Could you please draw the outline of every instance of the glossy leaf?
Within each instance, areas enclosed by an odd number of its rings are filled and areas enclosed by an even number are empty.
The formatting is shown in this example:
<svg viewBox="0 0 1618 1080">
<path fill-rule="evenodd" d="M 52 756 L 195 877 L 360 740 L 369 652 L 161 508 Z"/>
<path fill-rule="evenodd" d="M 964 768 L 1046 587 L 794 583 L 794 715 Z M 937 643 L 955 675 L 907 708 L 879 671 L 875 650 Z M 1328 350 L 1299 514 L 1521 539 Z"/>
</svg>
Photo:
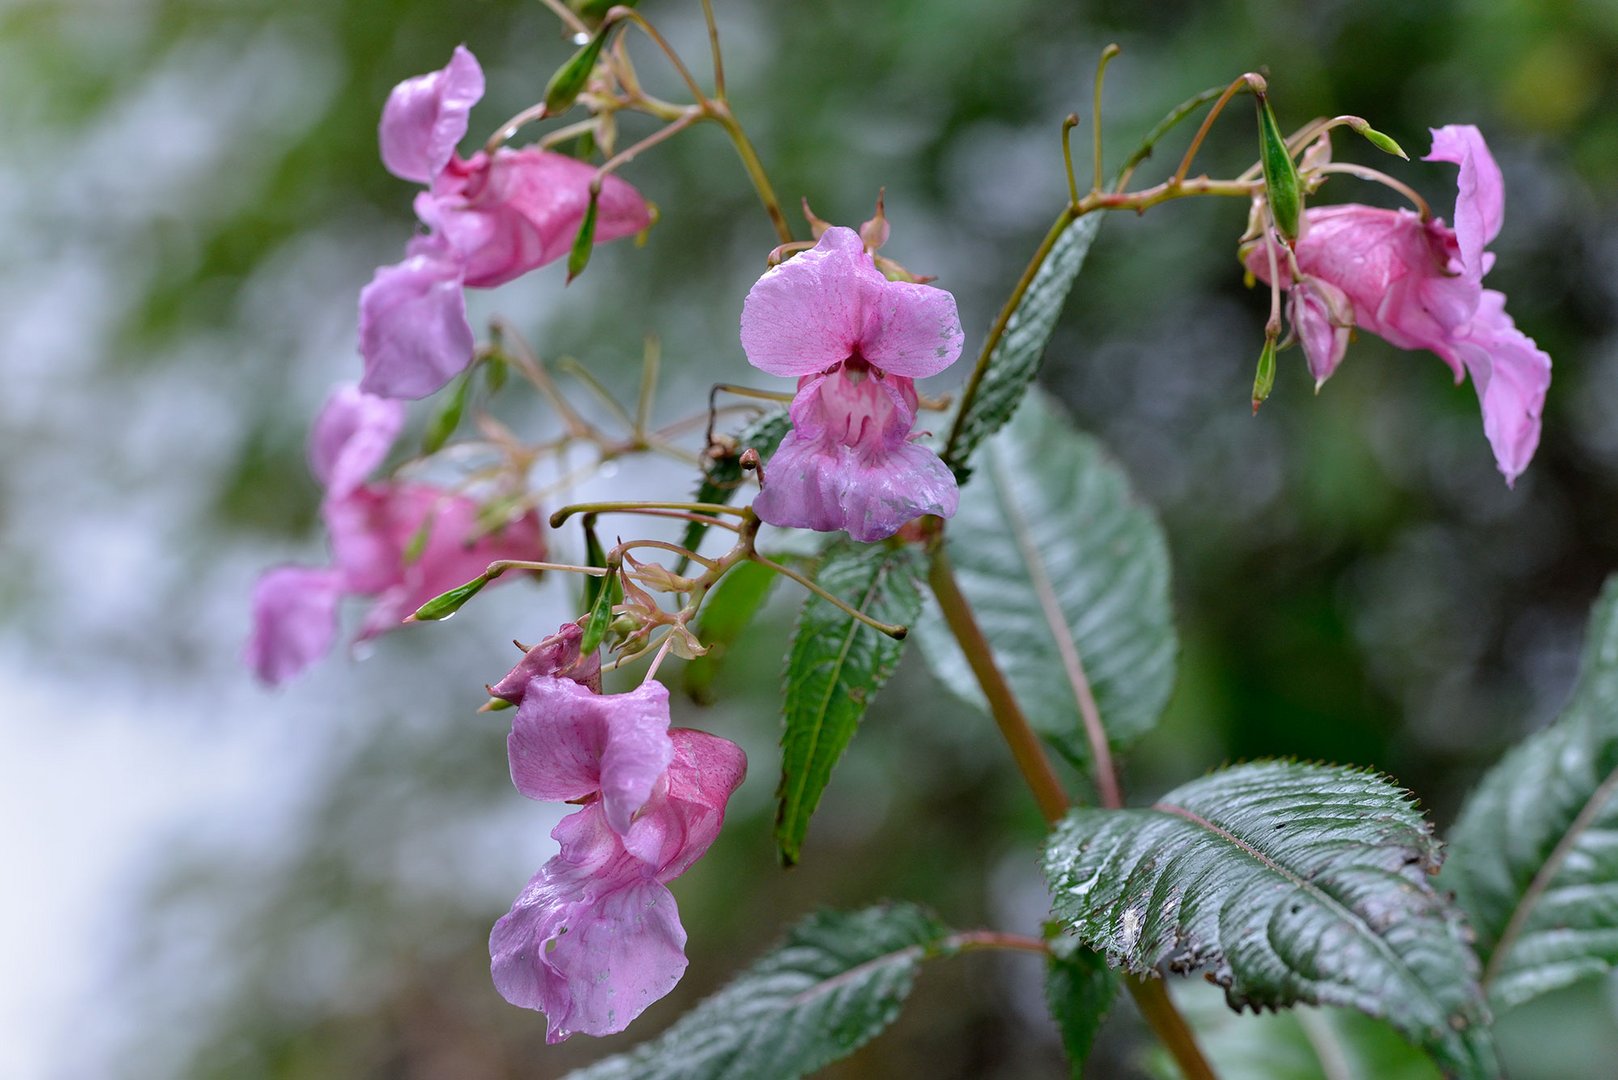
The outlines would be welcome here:
<svg viewBox="0 0 1618 1080">
<path fill-rule="evenodd" d="M 870 700 L 888 679 L 900 657 L 903 643 L 861 622 L 821 598 L 810 595 L 801 611 L 785 666 L 781 776 L 775 837 L 784 863 L 796 863 L 812 815 L 836 763 L 851 740 Z M 908 625 L 914 622 L 922 605 L 919 582 L 924 570 L 915 549 L 845 542 L 829 548 L 815 576 L 818 585 L 879 622 Z"/>
<path fill-rule="evenodd" d="M 1465 806 L 1452 835 L 1453 853 L 1444 882 L 1454 889 L 1478 936 L 1478 950 L 1485 962 L 1485 985 L 1498 1008 L 1507 1008 L 1618 965 L 1618 578 L 1610 579 L 1591 617 L 1578 686 L 1561 718 L 1511 751 L 1486 775 Z"/>
<path fill-rule="evenodd" d="M 1082 1080 L 1085 1064 L 1100 1026 L 1111 1006 L 1117 991 L 1117 976 L 1111 971 L 1102 955 L 1070 937 L 1064 937 L 1052 943 L 1052 953 L 1047 963 L 1045 987 L 1047 1005 L 1058 1027 L 1074 1080 Z"/>
<path fill-rule="evenodd" d="M 1482 1080 L 1499 1075 L 1478 973 L 1459 913 L 1431 884 L 1440 849 L 1410 795 L 1373 772 L 1272 760 L 1225 769 L 1171 791 L 1149 809 L 1115 811 L 1076 809 L 1059 825 L 1047 847 L 1046 869 L 1056 915 L 1091 946 L 1131 972 L 1206 970 L 1223 987 L 1231 1007 L 1281 1008 L 1300 1003 L 1350 1007 L 1388 1022 L 1456 1077 Z"/>
<path fill-rule="evenodd" d="M 763 605 L 776 578 L 774 570 L 754 562 L 743 562 L 729 571 L 704 601 L 696 623 L 696 634 L 708 651 L 687 664 L 684 677 L 685 689 L 693 700 L 706 704 L 712 700 L 712 684 L 729 648 L 736 642 Z"/>
<path fill-rule="evenodd" d="M 955 421 L 943 456 L 961 481 L 969 474 L 968 464 L 976 448 L 1008 422 L 1018 408 L 1035 377 L 1062 310 L 1100 226 L 1102 214 L 1094 213 L 1078 218 L 1068 218 L 1040 264 L 1028 286 L 1006 318 L 1004 328 L 990 350 L 988 362 L 974 396 Z"/>
<path fill-rule="evenodd" d="M 796 925 L 784 942 L 716 994 L 704 1001 L 655 1040 L 570 1075 L 569 1080 L 793 1080 L 851 1054 L 893 1022 L 910 991 L 920 962 L 942 947 L 948 930 L 930 916 L 908 904 L 877 906 L 853 913 L 819 913 Z"/>
<path fill-rule="evenodd" d="M 1137 501 L 1122 470 L 1091 438 L 1078 432 L 1048 397 L 1036 391 L 1010 426 L 985 445 L 977 459 L 980 475 L 962 489 L 960 510 L 946 528 L 949 554 L 962 589 L 993 646 L 995 658 L 1035 728 L 1075 763 L 1089 758 L 1079 703 L 1088 686 L 1113 744 L 1128 742 L 1155 724 L 1172 690 L 1177 649 L 1169 598 L 1169 558 L 1161 530 L 1151 512 Z M 959 647 L 932 606 L 917 627 L 925 654 L 939 680 L 965 701 L 987 708 Z"/>
</svg>

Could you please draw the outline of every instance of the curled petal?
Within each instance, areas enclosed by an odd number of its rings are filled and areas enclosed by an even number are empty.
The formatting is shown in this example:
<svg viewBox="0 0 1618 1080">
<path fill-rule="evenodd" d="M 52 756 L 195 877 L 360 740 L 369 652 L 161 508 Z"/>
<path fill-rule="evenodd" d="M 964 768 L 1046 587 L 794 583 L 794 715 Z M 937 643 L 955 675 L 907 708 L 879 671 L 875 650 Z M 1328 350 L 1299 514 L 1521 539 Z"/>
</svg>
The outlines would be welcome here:
<svg viewBox="0 0 1618 1080">
<path fill-rule="evenodd" d="M 749 363 L 768 374 L 797 377 L 814 374 L 851 357 L 858 349 L 866 329 L 868 298 L 875 297 L 888 284 L 867 254 L 857 233 L 845 227 L 830 227 L 824 232 L 816 246 L 767 271 L 749 291 L 741 317 L 741 341 Z"/>
<path fill-rule="evenodd" d="M 477 59 L 463 46 L 457 46 L 448 65 L 441 70 L 402 81 L 389 94 L 378 130 L 381 155 L 385 168 L 402 179 L 428 184 L 448 165 L 459 142 L 466 134 L 470 109 L 484 95 L 485 79 Z"/>
<path fill-rule="evenodd" d="M 420 399 L 437 391 L 471 364 L 475 341 L 466 313 L 460 267 L 452 260 L 418 251 L 401 263 L 379 269 L 360 295 L 360 348 L 365 368 L 359 389 L 382 397 Z"/>
<path fill-rule="evenodd" d="M 308 451 L 311 469 L 327 490 L 328 497 L 342 497 L 361 485 L 370 473 L 380 465 L 391 448 L 403 424 L 404 408 L 400 402 L 365 393 L 352 384 L 344 384 L 334 389 L 314 422 Z"/>
<path fill-rule="evenodd" d="M 746 757 L 740 747 L 720 737 L 689 729 L 672 729 L 668 732 L 674 752 L 666 773 L 666 782 L 657 789 L 622 840 L 627 851 L 651 869 L 657 881 L 669 883 L 682 874 L 704 855 L 721 831 L 728 800 L 746 776 Z"/>
<path fill-rule="evenodd" d="M 563 847 L 526 886 L 509 912 L 496 923 L 490 935 L 491 971 L 496 988 L 512 1004 L 545 1012 L 548 1023 L 548 1042 L 557 1043 L 577 1032 L 600 1036 L 623 1030 L 647 1007 L 675 986 L 688 965 L 683 952 L 686 938 L 673 897 L 665 886 L 645 875 L 643 866 L 623 852 L 599 808 L 593 805 L 568 816 L 553 833 Z"/>
<path fill-rule="evenodd" d="M 1498 234 L 1503 222 L 1504 191 L 1502 174 L 1478 129 L 1471 125 L 1450 125 L 1430 131 L 1433 138 L 1432 150 L 1424 160 L 1449 162 L 1459 165 L 1457 197 L 1454 218 L 1461 259 L 1466 273 L 1473 281 L 1480 281 L 1486 271 L 1484 249 Z"/>
<path fill-rule="evenodd" d="M 586 657 L 580 656 L 580 645 L 584 630 L 576 623 L 566 623 L 554 634 L 549 636 L 528 650 L 520 661 L 498 682 L 489 688 L 491 696 L 521 705 L 530 681 L 542 676 L 565 677 L 586 687 L 596 693 L 600 693 L 600 654 L 598 649 Z"/>
<path fill-rule="evenodd" d="M 1341 290 L 1327 282 L 1312 279 L 1306 283 L 1294 285 L 1289 294 L 1289 317 L 1295 333 L 1302 345 L 1310 370 L 1316 381 L 1317 388 L 1331 376 L 1345 354 L 1350 334 L 1352 310 L 1346 296 Z"/>
<path fill-rule="evenodd" d="M 1551 378 L 1551 358 L 1518 329 L 1504 309 L 1504 295 L 1494 290 L 1484 290 L 1478 312 L 1466 334 L 1449 347 L 1470 374 L 1481 405 L 1485 432 L 1506 482 L 1513 483 L 1530 462 L 1540 438 L 1542 409 Z"/>
<path fill-rule="evenodd" d="M 261 577 L 254 589 L 252 601 L 252 628 L 245 654 L 247 664 L 264 684 L 277 685 L 296 675 L 329 651 L 337 630 L 336 605 L 343 592 L 337 573 L 324 569 L 289 566 L 270 570 Z"/>
</svg>

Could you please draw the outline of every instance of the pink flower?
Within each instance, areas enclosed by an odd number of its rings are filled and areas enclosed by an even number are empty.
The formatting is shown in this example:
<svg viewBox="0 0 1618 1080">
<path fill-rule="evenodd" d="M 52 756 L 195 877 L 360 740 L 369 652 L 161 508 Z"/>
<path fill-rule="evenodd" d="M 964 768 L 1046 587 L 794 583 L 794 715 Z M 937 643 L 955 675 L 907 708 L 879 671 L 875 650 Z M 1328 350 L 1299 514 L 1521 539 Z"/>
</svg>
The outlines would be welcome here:
<svg viewBox="0 0 1618 1080">
<path fill-rule="evenodd" d="M 727 801 L 745 775 L 745 755 L 727 740 L 691 730 L 669 729 L 668 691 L 654 680 L 625 695 L 600 695 L 567 678 L 534 677 L 516 714 L 508 743 L 514 784 L 530 798 L 585 803 L 552 831 L 562 848 L 530 881 L 489 937 L 494 984 L 509 1002 L 546 1013 L 549 1042 L 560 1042 L 576 1031 L 599 1036 L 619 1031 L 676 984 L 686 968 L 685 934 L 668 884 L 701 857 L 719 834 Z"/>
<path fill-rule="evenodd" d="M 1517 328 L 1504 310 L 1504 295 L 1481 286 L 1494 258 L 1485 249 L 1502 227 L 1504 198 L 1502 176 L 1476 127 L 1452 125 L 1433 130 L 1433 149 L 1425 160 L 1450 162 L 1460 166 L 1453 230 L 1439 220 L 1426 221 L 1410 211 L 1348 205 L 1309 209 L 1295 255 L 1309 296 L 1300 297 L 1299 283 L 1289 282 L 1293 323 L 1318 382 L 1331 375 L 1346 343 L 1347 320 L 1329 313 L 1346 302 L 1354 323 L 1404 349 L 1430 349 L 1450 366 L 1458 383 L 1469 372 L 1483 408 L 1484 428 L 1499 467 L 1509 484 L 1526 468 L 1538 444 L 1544 399 L 1550 382 L 1551 359 Z M 1245 256 L 1249 269 L 1268 282 L 1268 258 L 1261 244 Z"/>
<path fill-rule="evenodd" d="M 395 627 L 425 601 L 481 574 L 490 562 L 502 558 L 542 560 L 545 547 L 537 514 L 531 512 L 488 536 L 468 543 L 476 528 L 478 505 L 471 499 L 424 484 L 366 483 L 366 478 L 385 458 L 402 423 L 402 405 L 345 386 L 335 390 L 313 426 L 309 448 L 311 468 L 327 489 L 321 506 L 334 557 L 329 568 L 280 567 L 266 573 L 253 591 L 253 626 L 246 652 L 247 663 L 263 682 L 276 685 L 295 675 L 327 652 L 336 636 L 338 603 L 344 595 L 374 597 L 356 640 L 365 640 Z"/>
<path fill-rule="evenodd" d="M 379 268 L 360 298 L 360 348 L 365 367 L 362 390 L 387 397 L 422 398 L 435 392 L 467 367 L 473 358 L 474 336 L 467 318 L 463 287 L 493 288 L 566 255 L 584 219 L 597 169 L 572 157 L 535 148 L 497 149 L 492 156 L 480 151 L 465 161 L 454 150 L 467 131 L 469 110 L 483 95 L 484 79 L 475 57 L 461 45 L 445 69 L 401 82 L 388 97 L 379 131 L 383 162 L 394 174 L 429 186 L 415 199 L 415 210 L 431 234 L 411 241 L 404 262 Z M 644 231 L 651 223 L 649 207 L 633 186 L 611 174 L 603 178 L 597 205 L 596 242 L 604 242 Z"/>
<path fill-rule="evenodd" d="M 953 475 L 933 451 L 910 441 L 918 404 L 913 380 L 940 372 L 958 359 L 964 341 L 954 300 L 948 292 L 925 285 L 888 281 L 876 268 L 859 235 L 849 228 L 827 228 L 815 247 L 768 271 L 748 293 L 741 320 L 741 340 L 750 363 L 767 373 L 800 379 L 791 410 L 793 427 L 769 463 L 763 491 L 753 506 L 762 519 L 772 524 L 828 531 L 845 530 L 856 540 L 870 541 L 889 537 L 908 521 L 925 514 L 954 515 L 959 493 Z"/>
</svg>

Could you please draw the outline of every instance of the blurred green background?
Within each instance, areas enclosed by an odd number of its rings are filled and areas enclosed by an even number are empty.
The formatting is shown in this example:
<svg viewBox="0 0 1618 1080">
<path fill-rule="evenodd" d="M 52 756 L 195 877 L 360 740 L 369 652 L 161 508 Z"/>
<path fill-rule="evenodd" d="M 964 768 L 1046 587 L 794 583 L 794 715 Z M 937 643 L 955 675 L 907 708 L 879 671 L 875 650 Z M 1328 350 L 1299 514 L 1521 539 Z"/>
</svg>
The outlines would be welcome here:
<svg viewBox="0 0 1618 1080">
<path fill-rule="evenodd" d="M 19 1076 L 546 1078 L 652 1035 L 815 906 L 916 898 L 955 924 L 1030 932 L 1043 916 L 1038 817 L 987 723 L 936 688 L 915 654 L 877 701 L 823 803 L 799 869 L 780 871 L 769 841 L 779 667 L 796 598 L 786 588 L 728 665 L 718 705 L 675 715 L 743 743 L 753 766 L 720 843 L 674 887 L 691 940 L 687 978 L 624 1036 L 545 1047 L 543 1018 L 508 1007 L 487 982 L 486 930 L 548 853 L 555 810 L 522 800 L 507 781 L 501 721 L 471 712 L 514 655 L 505 641 L 542 635 L 572 601 L 563 585 L 501 589 L 451 624 L 387 636 L 363 665 L 338 657 L 280 694 L 260 692 L 237 664 L 251 579 L 268 562 L 322 558 L 302 438 L 328 385 L 355 376 L 354 298 L 375 264 L 394 261 L 411 228 L 410 189 L 379 167 L 373 132 L 387 89 L 469 44 L 491 76 L 474 138 L 533 100 L 570 49 L 536 0 L 8 0 L 0 15 L 0 349 L 3 353 L 0 606 L 0 858 L 17 870 L 0 933 L 13 984 L 0 999 L 0 1073 Z M 1491 283 L 1556 364 L 1539 457 L 1512 492 L 1495 473 L 1471 387 L 1453 387 L 1444 364 L 1363 337 L 1318 398 L 1296 351 L 1257 419 L 1247 405 L 1267 298 L 1244 290 L 1233 249 L 1245 215 L 1235 203 L 1196 200 L 1106 222 L 1048 355 L 1043 379 L 1121 458 L 1169 531 L 1183 654 L 1170 715 L 1127 761 L 1136 801 L 1230 759 L 1279 754 L 1376 766 L 1401 780 L 1446 828 L 1471 782 L 1510 742 L 1554 717 L 1571 684 L 1585 610 L 1618 555 L 1618 5 L 1608 0 L 1069 2 L 1062 0 L 718 0 L 733 101 L 785 200 L 852 225 L 885 185 L 895 257 L 955 292 L 974 349 L 1064 196 L 1058 123 L 1077 110 L 1087 146 L 1092 65 L 1107 41 L 1124 46 L 1106 87 L 1106 146 L 1115 163 L 1171 104 L 1263 66 L 1284 127 L 1339 112 L 1361 113 L 1419 157 L 1429 125 L 1478 123 L 1505 172 L 1509 204 Z M 749 378 L 735 335 L 741 299 L 775 241 L 720 132 L 702 128 L 641 159 L 626 173 L 664 212 L 646 247 L 607 246 L 566 293 L 559 266 L 475 301 L 474 316 L 505 312 L 551 357 L 571 354 L 630 397 L 646 332 L 664 341 L 664 420 L 695 410 L 709 382 Z M 1064 1074 L 1033 962 L 979 955 L 932 964 L 897 1027 L 828 1076 L 1022 1077 Z M 1502 1020 L 1504 1056 L 1518 1080 L 1610 1076 L 1618 1044 L 1614 987 L 1591 982 Z M 1108 1024 L 1088 1076 L 1144 1076 L 1150 1044 L 1126 1003 Z M 1390 168 L 1449 212 L 1453 169 L 1393 162 L 1343 135 L 1338 156 Z M 1230 175 L 1253 159 L 1252 124 L 1241 107 L 1215 129 L 1201 167 Z M 706 71 L 697 0 L 644 0 L 643 9 Z M 683 472 L 626 466 L 600 490 L 684 491 Z M 637 45 L 648 86 L 673 97 L 679 86 Z M 1139 175 L 1161 176 L 1190 136 L 1181 130 Z M 1324 199 L 1383 201 L 1340 176 Z M 537 434 L 551 421 L 536 405 L 507 417 Z M 1230 1036 L 1264 1052 L 1270 1027 Z"/>
</svg>

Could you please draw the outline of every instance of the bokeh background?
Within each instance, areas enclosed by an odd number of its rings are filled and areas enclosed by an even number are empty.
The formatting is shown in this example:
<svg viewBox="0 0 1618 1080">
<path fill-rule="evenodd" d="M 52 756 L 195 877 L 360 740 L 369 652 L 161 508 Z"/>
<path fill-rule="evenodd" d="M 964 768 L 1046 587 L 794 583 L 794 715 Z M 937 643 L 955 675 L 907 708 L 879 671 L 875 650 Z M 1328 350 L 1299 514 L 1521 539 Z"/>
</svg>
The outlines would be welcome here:
<svg viewBox="0 0 1618 1080">
<path fill-rule="evenodd" d="M 268 563 L 323 558 L 302 438 L 329 384 L 355 375 L 354 297 L 376 263 L 393 261 L 411 228 L 410 189 L 378 165 L 374 122 L 389 87 L 469 44 L 491 74 L 474 138 L 533 100 L 570 48 L 535 0 L 7 0 L 0 8 L 0 551 L 0 1075 L 11 1077 L 548 1077 L 653 1034 L 814 907 L 917 898 L 954 923 L 1030 931 L 1043 915 L 1036 814 L 985 720 L 946 697 L 913 654 L 872 709 L 819 814 L 801 868 L 778 870 L 768 838 L 788 591 L 731 658 L 716 706 L 676 716 L 743 742 L 754 763 L 721 842 L 675 889 L 692 942 L 688 977 L 625 1036 L 546 1048 L 542 1018 L 505 1006 L 486 978 L 486 929 L 549 850 L 554 813 L 509 788 L 500 720 L 474 715 L 482 686 L 569 608 L 570 586 L 495 590 L 453 623 L 387 636 L 362 663 L 340 655 L 278 694 L 256 688 L 239 665 L 251 580 Z M 1106 88 L 1106 143 L 1114 163 L 1169 105 L 1251 67 L 1267 66 L 1284 127 L 1342 111 L 1362 114 L 1420 156 L 1428 125 L 1479 123 L 1505 171 L 1509 206 L 1491 284 L 1556 363 L 1539 456 L 1513 492 L 1496 475 L 1470 387 L 1453 387 L 1442 363 L 1364 338 L 1318 398 L 1295 351 L 1257 419 L 1246 404 L 1267 298 L 1244 290 L 1234 254 L 1243 208 L 1193 200 L 1106 223 L 1053 343 L 1042 378 L 1123 460 L 1170 534 L 1183 657 L 1171 713 L 1127 762 L 1137 801 L 1228 760 L 1270 753 L 1377 766 L 1401 780 L 1446 827 L 1470 783 L 1510 742 L 1553 718 L 1571 685 L 1585 610 L 1618 556 L 1618 5 L 1606 0 L 1071 2 L 1064 0 L 718 0 L 733 98 L 785 200 L 807 194 L 822 217 L 857 224 L 885 184 L 896 257 L 953 290 L 976 343 L 1064 196 L 1057 125 L 1069 110 L 1088 115 L 1093 61 L 1109 40 L 1124 45 Z M 692 412 L 709 382 L 748 377 L 734 332 L 741 299 L 775 241 L 719 131 L 699 128 L 628 170 L 664 215 L 644 249 L 612 244 L 565 293 L 559 266 L 479 299 L 476 314 L 506 313 L 551 357 L 571 355 L 632 396 L 644 333 L 659 333 L 667 362 L 660 419 Z M 1063 1075 L 1030 961 L 976 955 L 932 964 L 898 1025 L 830 1076 L 995 1077 Z M 1618 1047 L 1614 985 L 1596 981 L 1544 999 L 1501 1022 L 1506 1061 L 1519 1080 L 1608 1076 Z M 1147 1038 L 1125 1003 L 1109 1022 L 1089 1076 L 1142 1076 Z M 1454 170 L 1388 160 L 1342 136 L 1338 155 L 1393 169 L 1448 211 Z M 1214 133 L 1202 164 L 1229 175 L 1253 158 L 1252 123 L 1240 106 Z M 697 0 L 644 0 L 643 7 L 705 71 Z M 591 490 L 684 491 L 680 469 L 626 465 Z M 1325 198 L 1379 201 L 1380 193 L 1336 178 Z M 651 87 L 680 92 L 647 51 L 636 48 Z M 539 434 L 551 420 L 525 405 L 510 418 Z M 1173 167 L 1185 130 L 1141 174 Z"/>
</svg>

